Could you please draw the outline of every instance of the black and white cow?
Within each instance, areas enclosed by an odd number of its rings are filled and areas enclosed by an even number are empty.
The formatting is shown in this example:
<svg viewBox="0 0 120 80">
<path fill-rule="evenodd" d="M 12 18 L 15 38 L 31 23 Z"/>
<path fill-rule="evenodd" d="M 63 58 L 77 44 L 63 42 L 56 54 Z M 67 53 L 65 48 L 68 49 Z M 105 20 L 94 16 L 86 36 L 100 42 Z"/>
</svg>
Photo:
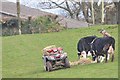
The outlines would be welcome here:
<svg viewBox="0 0 120 80">
<path fill-rule="evenodd" d="M 112 52 L 112 57 L 111 61 L 115 60 L 114 59 L 114 55 L 115 45 L 115 39 L 112 37 L 105 37 L 101 38 L 96 38 L 92 44 L 91 49 L 91 51 L 94 61 L 96 57 L 97 61 L 97 62 L 101 62 L 99 60 L 100 56 L 104 56 L 104 53 L 106 55 L 105 58 L 105 62 L 107 62 L 109 56 L 108 56 L 110 52 L 110 49 L 113 49 Z M 111 47 L 112 47 L 113 48 L 111 48 Z"/>
<path fill-rule="evenodd" d="M 98 37 L 94 36 L 86 36 L 88 37 L 84 37 L 79 40 L 77 44 L 78 55 L 78 59 L 80 59 L 80 55 L 81 55 L 85 58 L 87 57 L 85 56 L 89 53 L 87 52 L 91 50 L 91 44 L 95 39 L 96 38 Z"/>
</svg>

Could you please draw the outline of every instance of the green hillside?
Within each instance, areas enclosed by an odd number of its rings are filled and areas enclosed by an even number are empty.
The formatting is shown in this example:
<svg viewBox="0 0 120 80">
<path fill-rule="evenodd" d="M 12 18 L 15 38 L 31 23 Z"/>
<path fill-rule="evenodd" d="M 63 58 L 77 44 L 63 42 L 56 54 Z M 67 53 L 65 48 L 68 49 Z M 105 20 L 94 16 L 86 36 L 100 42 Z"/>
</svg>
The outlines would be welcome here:
<svg viewBox="0 0 120 80">
<path fill-rule="evenodd" d="M 60 32 L 49 33 L 39 34 L 33 34 L 12 36 L 4 37 L 2 39 L 3 44 L 2 47 L 2 74 L 3 78 L 117 78 L 118 76 L 118 26 L 114 25 L 105 26 L 101 25 L 101 26 L 90 27 L 86 28 L 72 29 L 65 30 Z M 55 71 L 49 72 L 45 72 L 43 67 L 42 54 L 42 49 L 47 46 L 51 45 L 55 44 L 54 45 L 63 47 L 64 51 L 68 53 L 68 57 L 70 61 L 74 61 L 77 60 L 77 48 L 76 48 L 78 40 L 83 37 L 91 35 L 95 35 L 99 37 L 102 37 L 98 30 L 103 28 L 109 32 L 115 39 L 116 41 L 115 60 L 114 62 L 102 63 L 95 64 L 83 65 L 72 66 L 71 68 L 67 69 L 60 69 Z"/>
</svg>

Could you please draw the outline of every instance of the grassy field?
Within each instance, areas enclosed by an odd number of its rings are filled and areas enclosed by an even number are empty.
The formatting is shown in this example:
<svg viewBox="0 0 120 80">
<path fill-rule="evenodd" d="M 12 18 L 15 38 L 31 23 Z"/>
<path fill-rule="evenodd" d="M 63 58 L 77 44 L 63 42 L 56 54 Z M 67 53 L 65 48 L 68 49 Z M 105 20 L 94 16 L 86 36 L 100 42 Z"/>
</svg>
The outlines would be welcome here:
<svg viewBox="0 0 120 80">
<path fill-rule="evenodd" d="M 107 26 L 99 26 L 84 28 L 74 29 L 70 29 L 59 32 L 49 33 L 41 34 L 23 35 L 12 36 L 4 37 L 2 39 L 3 43 L 2 48 L 2 59 L 3 57 L 2 64 L 2 74 L 3 78 L 117 78 L 118 76 L 118 27 L 115 25 L 111 26 L 111 25 Z M 77 51 L 76 46 L 79 39 L 83 37 L 91 35 L 95 35 L 99 37 L 102 37 L 98 30 L 103 28 L 109 32 L 114 37 L 116 41 L 115 60 L 114 62 L 102 63 L 97 64 L 82 65 L 72 66 L 71 68 L 67 69 L 60 69 L 55 71 L 49 72 L 45 72 L 43 67 L 42 56 L 42 49 L 47 46 L 49 45 L 56 44 L 54 45 L 59 46 L 63 47 L 64 51 L 68 53 L 68 57 L 70 61 L 74 61 L 77 60 Z"/>
</svg>

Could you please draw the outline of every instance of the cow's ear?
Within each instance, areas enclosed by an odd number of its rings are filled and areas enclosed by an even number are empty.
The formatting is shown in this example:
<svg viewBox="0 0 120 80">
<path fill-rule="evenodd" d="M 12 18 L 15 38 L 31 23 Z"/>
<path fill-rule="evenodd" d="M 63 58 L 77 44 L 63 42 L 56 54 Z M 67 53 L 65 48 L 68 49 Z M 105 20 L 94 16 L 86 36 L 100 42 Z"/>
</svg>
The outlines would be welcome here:
<svg viewBox="0 0 120 80">
<path fill-rule="evenodd" d="M 78 52 L 78 55 L 81 55 L 81 52 Z"/>
</svg>

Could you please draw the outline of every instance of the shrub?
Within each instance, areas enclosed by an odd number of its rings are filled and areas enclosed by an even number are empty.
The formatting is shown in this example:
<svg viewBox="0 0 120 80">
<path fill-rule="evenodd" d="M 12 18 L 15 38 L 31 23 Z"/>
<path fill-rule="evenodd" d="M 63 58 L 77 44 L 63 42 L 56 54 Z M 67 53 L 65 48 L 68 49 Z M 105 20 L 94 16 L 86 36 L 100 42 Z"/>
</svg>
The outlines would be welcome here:
<svg viewBox="0 0 120 80">
<path fill-rule="evenodd" d="M 35 19 L 31 20 L 33 19 L 29 20 L 30 19 L 26 20 L 21 20 L 21 28 L 22 34 L 26 34 L 41 33 L 54 32 L 58 32 L 63 29 L 65 29 L 63 27 L 59 25 L 57 21 L 54 19 L 54 21 L 51 17 L 47 16 L 42 16 L 44 17 L 39 17 Z M 18 24 L 18 20 L 15 18 L 13 18 L 7 21 L 5 22 L 7 23 L 2 23 L 2 33 L 3 31 L 2 35 L 5 36 L 18 35 L 19 34 L 18 29 L 19 29 Z"/>
</svg>

